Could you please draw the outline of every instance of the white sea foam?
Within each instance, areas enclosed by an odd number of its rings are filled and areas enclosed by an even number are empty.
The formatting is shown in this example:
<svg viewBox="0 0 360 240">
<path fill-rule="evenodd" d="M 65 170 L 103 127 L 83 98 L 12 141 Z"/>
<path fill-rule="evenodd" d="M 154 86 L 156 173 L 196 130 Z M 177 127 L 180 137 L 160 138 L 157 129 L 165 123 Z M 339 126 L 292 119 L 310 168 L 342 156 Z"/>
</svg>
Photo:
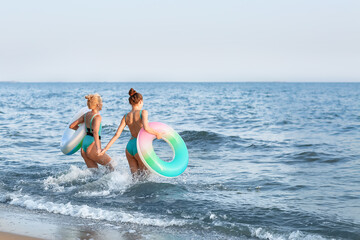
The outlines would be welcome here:
<svg viewBox="0 0 360 240">
<path fill-rule="evenodd" d="M 294 231 L 290 233 L 286 234 L 282 233 L 276 233 L 266 230 L 262 228 L 257 228 L 249 227 L 251 232 L 251 237 L 256 237 L 260 239 L 273 240 L 325 240 L 326 238 L 313 234 L 306 234 L 298 230 L 299 231 Z"/>
<path fill-rule="evenodd" d="M 109 178 L 106 182 L 109 190 L 111 191 L 115 191 L 124 190 L 128 185 L 132 184 L 132 178 L 130 174 L 126 171 L 122 171 L 118 170 L 107 175 Z"/>
<path fill-rule="evenodd" d="M 128 186 L 132 184 L 132 180 L 130 174 L 124 171 L 123 171 L 118 170 L 111 173 L 104 175 L 103 175 L 98 179 L 95 181 L 86 184 L 79 188 L 79 192 L 75 195 L 78 196 L 88 196 L 86 197 L 95 196 L 105 196 L 109 195 L 114 192 L 122 192 L 126 190 Z M 101 187 L 100 191 L 94 189 L 99 189 L 99 185 Z"/>
<path fill-rule="evenodd" d="M 59 175 L 60 176 L 50 176 L 44 180 L 43 184 L 44 184 L 45 191 L 46 190 L 52 189 L 54 191 L 61 192 L 65 191 L 65 187 L 63 185 L 71 183 L 75 181 L 83 182 L 90 178 L 93 174 L 95 172 L 89 169 L 81 169 L 71 164 L 70 169 L 67 173 Z"/>
<path fill-rule="evenodd" d="M 180 226 L 185 224 L 184 220 L 167 219 L 159 217 L 146 217 L 140 213 L 127 213 L 120 210 L 116 211 L 105 210 L 100 208 L 91 207 L 87 205 L 75 205 L 70 202 L 64 203 L 56 203 L 48 201 L 41 197 L 37 198 L 31 196 L 12 193 L 7 195 L 7 199 L 9 200 L 9 204 L 24 207 L 31 210 L 41 210 L 53 213 L 83 218 L 98 220 L 104 220 L 114 222 L 128 223 L 146 225 L 165 227 L 172 226 Z"/>
<path fill-rule="evenodd" d="M 116 171 L 106 174 L 104 170 L 100 169 L 96 170 L 88 169 L 82 169 L 75 166 L 71 165 L 69 170 L 57 176 L 50 176 L 43 181 L 44 189 L 49 190 L 56 192 L 63 192 L 72 190 L 76 187 L 78 191 L 77 196 L 105 196 L 110 194 L 115 191 L 124 191 L 132 182 L 130 174 L 126 171 L 121 169 L 117 169 Z"/>
<path fill-rule="evenodd" d="M 210 213 L 209 219 L 210 218 L 212 220 L 216 219 L 217 217 L 214 213 Z"/>
<path fill-rule="evenodd" d="M 81 191 L 75 194 L 76 197 L 96 197 L 107 196 L 111 194 L 112 193 L 108 190 L 104 190 L 102 191 Z"/>
</svg>

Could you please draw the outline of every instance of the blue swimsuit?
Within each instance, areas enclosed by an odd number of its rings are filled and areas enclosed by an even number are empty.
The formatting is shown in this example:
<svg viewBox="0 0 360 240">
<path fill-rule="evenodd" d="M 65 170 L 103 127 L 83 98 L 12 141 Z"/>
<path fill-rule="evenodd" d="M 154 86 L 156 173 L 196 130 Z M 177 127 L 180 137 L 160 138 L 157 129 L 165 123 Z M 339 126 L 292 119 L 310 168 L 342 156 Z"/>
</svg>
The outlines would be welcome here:
<svg viewBox="0 0 360 240">
<path fill-rule="evenodd" d="M 91 118 L 90 123 L 90 128 L 86 128 L 86 132 L 87 134 L 83 140 L 82 147 L 85 152 L 86 152 L 87 149 L 94 141 L 93 133 L 92 128 L 92 122 L 95 116 L 100 114 L 98 113 Z M 102 125 L 100 122 L 99 134 L 99 138 L 101 141 L 101 135 Z M 86 125 L 86 114 L 88 113 L 85 113 L 84 117 L 85 127 Z"/>
<path fill-rule="evenodd" d="M 136 138 L 132 136 L 132 137 L 129 141 L 126 147 L 127 151 L 133 156 L 138 153 L 137 148 L 137 138 Z M 142 119 L 142 110 L 140 110 L 140 119 Z M 125 123 L 126 121 L 127 113 L 125 116 Z"/>
</svg>

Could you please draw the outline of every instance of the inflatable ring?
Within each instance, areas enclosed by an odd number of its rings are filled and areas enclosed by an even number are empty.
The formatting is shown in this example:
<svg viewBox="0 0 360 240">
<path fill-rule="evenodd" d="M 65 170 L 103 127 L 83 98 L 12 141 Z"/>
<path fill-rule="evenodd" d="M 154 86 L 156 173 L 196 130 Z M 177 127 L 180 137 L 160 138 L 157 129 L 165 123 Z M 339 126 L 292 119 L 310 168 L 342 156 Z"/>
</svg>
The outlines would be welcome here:
<svg viewBox="0 0 360 240">
<path fill-rule="evenodd" d="M 78 129 L 74 130 L 69 128 L 70 124 L 79 118 L 87 112 L 90 111 L 87 107 L 83 107 L 77 114 L 76 113 L 69 123 L 66 128 L 63 135 L 61 140 L 60 147 L 61 150 L 64 154 L 69 155 L 73 154 L 78 151 L 81 147 L 82 146 L 82 142 L 86 134 L 85 124 L 80 124 Z"/>
<path fill-rule="evenodd" d="M 138 153 L 142 161 L 147 168 L 151 171 L 161 176 L 170 177 L 175 177 L 179 175 L 184 172 L 187 167 L 189 158 L 187 148 L 181 136 L 170 127 L 163 123 L 157 122 L 152 122 L 148 124 L 150 127 L 159 132 L 163 133 L 163 139 L 169 144 L 172 149 L 174 154 L 171 162 L 167 162 L 160 159 L 156 154 L 154 150 L 152 142 L 155 138 L 155 136 L 147 132 L 142 128 L 139 132 L 137 139 L 137 147 Z"/>
</svg>

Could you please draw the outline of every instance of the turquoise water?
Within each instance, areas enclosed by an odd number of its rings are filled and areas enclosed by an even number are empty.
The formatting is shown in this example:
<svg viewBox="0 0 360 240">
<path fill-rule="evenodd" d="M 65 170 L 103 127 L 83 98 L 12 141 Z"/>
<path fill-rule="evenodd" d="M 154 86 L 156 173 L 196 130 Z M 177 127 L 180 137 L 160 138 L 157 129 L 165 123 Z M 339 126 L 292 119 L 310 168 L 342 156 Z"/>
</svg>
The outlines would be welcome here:
<svg viewBox="0 0 360 240">
<path fill-rule="evenodd" d="M 110 240 L 112 236 L 96 236 L 98 230 L 115 233 L 126 239 L 360 239 L 360 84 L 356 83 L 0 83 L 0 209 L 13 208 L 29 216 L 36 215 L 75 231 L 86 228 L 88 238 Z M 78 110 L 86 105 L 85 95 L 97 92 L 102 95 L 104 105 L 101 113 L 103 121 L 102 143 L 104 147 L 114 134 L 123 115 L 130 109 L 127 98 L 127 91 L 132 87 L 144 95 L 144 109 L 148 109 L 150 121 L 164 122 L 173 128 L 182 136 L 189 150 L 189 165 L 184 174 L 173 180 L 152 175 L 147 181 L 131 181 L 124 150 L 130 135 L 128 128 L 107 153 L 117 162 L 116 172 L 108 173 L 102 168 L 95 172 L 88 171 L 79 153 L 69 156 L 63 155 L 59 147 L 62 134 L 69 120 Z M 166 143 L 157 140 L 155 149 L 159 156 L 170 160 L 172 152 Z M 60 233 L 52 238 L 65 239 Z M 0 224 L 5 221 L 0 215 Z"/>
</svg>

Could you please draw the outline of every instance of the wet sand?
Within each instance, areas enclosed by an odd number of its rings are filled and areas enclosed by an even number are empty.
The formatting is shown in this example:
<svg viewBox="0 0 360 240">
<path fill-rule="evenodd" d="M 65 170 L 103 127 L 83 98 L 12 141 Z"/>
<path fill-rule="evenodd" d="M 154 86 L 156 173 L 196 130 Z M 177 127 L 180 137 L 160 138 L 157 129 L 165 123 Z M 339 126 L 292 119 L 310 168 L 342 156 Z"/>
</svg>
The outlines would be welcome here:
<svg viewBox="0 0 360 240">
<path fill-rule="evenodd" d="M 41 238 L 36 238 L 22 235 L 12 234 L 13 233 L 0 232 L 0 239 L 5 240 L 38 240 Z"/>
<path fill-rule="evenodd" d="M 53 239 L 56 227 L 56 225 L 49 223 L 48 219 L 42 217 L 41 214 L 35 214 L 30 211 L 26 210 L 16 207 L 0 204 L 0 239 L 3 240 L 11 240 L 9 239 L 18 240 L 23 239 L 27 240 L 44 239 Z"/>
<path fill-rule="evenodd" d="M 41 211 L 33 211 L 14 206 L 3 204 L 0 203 L 0 240 L 19 240 L 23 239 L 27 240 L 48 239 L 101 239 L 108 240 L 117 239 L 121 240 L 138 239 L 142 238 L 141 232 L 135 231 L 132 227 L 125 224 L 119 224 L 119 228 L 117 229 L 108 228 L 102 224 L 96 225 L 93 221 L 80 218 L 74 218 L 57 214 L 48 214 Z M 153 239 L 158 239 L 159 237 L 153 235 Z"/>
</svg>

